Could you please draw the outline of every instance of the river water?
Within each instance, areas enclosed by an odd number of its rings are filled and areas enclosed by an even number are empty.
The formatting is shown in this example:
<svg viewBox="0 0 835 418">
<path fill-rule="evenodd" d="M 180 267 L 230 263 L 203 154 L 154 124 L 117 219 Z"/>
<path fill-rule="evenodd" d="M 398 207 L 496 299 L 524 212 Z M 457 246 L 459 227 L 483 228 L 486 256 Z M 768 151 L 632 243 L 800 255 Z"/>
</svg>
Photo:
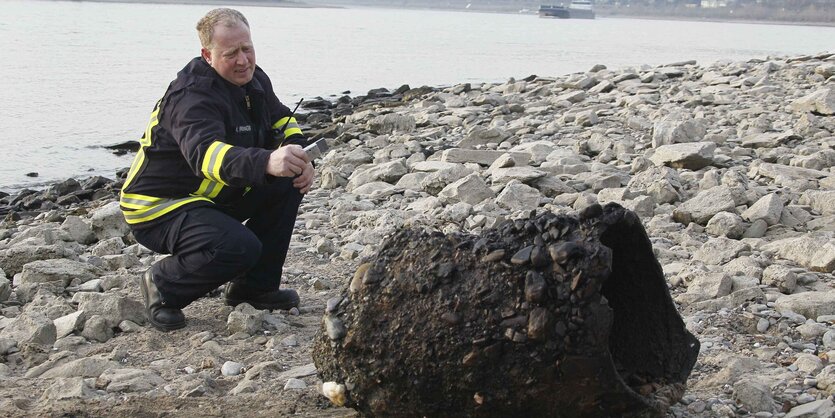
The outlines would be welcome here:
<svg viewBox="0 0 835 418">
<path fill-rule="evenodd" d="M 829 27 L 601 18 L 594 20 L 543 20 L 533 15 L 359 8 L 280 8 L 240 6 L 250 21 L 259 65 L 269 73 L 280 99 L 289 104 L 303 97 L 338 95 L 346 90 L 357 96 L 372 88 L 455 84 L 463 82 L 499 82 L 530 75 L 553 76 L 587 70 L 597 63 L 612 68 L 662 64 L 693 59 L 704 65 L 723 60 L 740 60 L 822 52 L 832 48 L 835 28 Z M 196 5 L 0 0 L 0 35 L 3 61 L 0 66 L 0 191 L 67 178 L 99 174 L 113 178 L 116 170 L 130 165 L 131 156 L 118 157 L 100 147 L 139 138 L 153 106 L 177 71 L 191 58 L 199 54 L 199 43 L 194 29 L 197 19 L 214 6 Z M 25 175 L 37 171 L 36 179 Z"/>
</svg>

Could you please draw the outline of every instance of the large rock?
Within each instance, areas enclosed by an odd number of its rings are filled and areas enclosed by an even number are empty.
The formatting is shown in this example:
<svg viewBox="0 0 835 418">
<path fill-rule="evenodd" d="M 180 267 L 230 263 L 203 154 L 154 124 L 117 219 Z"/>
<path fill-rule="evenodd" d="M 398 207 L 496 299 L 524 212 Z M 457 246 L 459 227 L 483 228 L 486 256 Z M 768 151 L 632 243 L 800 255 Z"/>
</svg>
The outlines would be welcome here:
<svg viewBox="0 0 835 418">
<path fill-rule="evenodd" d="M 106 320 L 107 326 L 115 329 L 122 320 L 128 320 L 140 324 L 144 324 L 146 320 L 145 315 L 145 311 L 143 303 L 133 299 L 113 293 L 103 293 L 81 292 L 74 295 L 73 301 L 79 304 L 78 310 L 85 312 L 86 320 L 94 315 L 98 315 L 102 317 Z"/>
<path fill-rule="evenodd" d="M 799 201 L 800 204 L 809 205 L 814 210 L 823 215 L 831 215 L 835 214 L 835 190 L 827 190 L 823 191 L 811 190 L 807 190 L 802 195 Z"/>
<path fill-rule="evenodd" d="M 776 252 L 782 258 L 793 261 L 811 270 L 815 271 L 831 273 L 835 268 L 835 245 L 832 234 L 826 233 L 821 234 L 807 235 L 777 240 L 763 246 L 763 249 Z"/>
<path fill-rule="evenodd" d="M 831 290 L 826 292 L 805 292 L 788 295 L 781 295 L 775 302 L 775 309 L 781 312 L 791 311 L 800 314 L 809 319 L 815 319 L 822 315 L 835 315 L 835 290 Z"/>
<path fill-rule="evenodd" d="M 673 218 L 678 222 L 685 224 L 692 222 L 702 225 L 706 225 L 711 218 L 716 214 L 722 212 L 729 212 L 734 213 L 736 207 L 733 190 L 726 186 L 717 186 L 706 190 L 701 191 L 697 195 L 678 206 L 673 213 Z"/>
<path fill-rule="evenodd" d="M 66 259 L 54 259 L 50 260 L 44 260 L 34 261 L 24 265 L 20 276 L 19 285 L 27 284 L 50 283 L 57 283 L 64 287 L 68 286 L 72 281 L 83 283 L 100 277 L 102 273 L 99 269 L 90 264 Z"/>
<path fill-rule="evenodd" d="M 531 167 L 523 166 L 518 167 L 496 168 L 487 171 L 490 175 L 491 183 L 495 185 L 505 185 L 514 180 L 524 183 L 529 184 L 541 178 L 545 177 L 548 173 L 544 171 Z"/>
<path fill-rule="evenodd" d="M 722 237 L 711 238 L 700 247 L 693 255 L 693 259 L 709 265 L 719 265 L 724 264 L 738 257 L 742 252 L 750 250 L 750 246 L 746 243 Z"/>
<path fill-rule="evenodd" d="M 166 383 L 155 371 L 145 369 L 123 368 L 112 368 L 104 371 L 99 377 L 96 384 L 105 387 L 108 392 L 145 392 Z"/>
<path fill-rule="evenodd" d="M 368 121 L 367 127 L 369 131 L 380 134 L 399 133 L 405 133 L 413 131 L 416 126 L 416 122 L 414 116 L 395 114 L 389 114 L 377 116 Z"/>
<path fill-rule="evenodd" d="M 513 210 L 531 210 L 538 207 L 543 197 L 539 191 L 516 180 L 511 180 L 499 194 L 496 198 L 496 203 L 503 207 Z"/>
<path fill-rule="evenodd" d="M 760 219 L 764 220 L 769 225 L 774 225 L 779 222 L 784 208 L 783 200 L 776 194 L 772 193 L 764 196 L 741 214 L 743 218 L 750 222 Z"/>
<path fill-rule="evenodd" d="M 106 370 L 121 367 L 119 363 L 102 357 L 86 357 L 67 362 L 50 369 L 39 375 L 41 378 L 74 377 L 98 377 Z M 37 376 L 27 376 L 28 377 L 39 377 Z"/>
<path fill-rule="evenodd" d="M 92 229 L 98 239 L 103 240 L 116 237 L 125 237 L 130 231 L 129 227 L 125 220 L 120 208 L 119 202 L 115 201 L 107 204 L 94 211 L 90 218 Z"/>
<path fill-rule="evenodd" d="M 396 160 L 377 165 L 373 165 L 366 168 L 357 170 L 352 174 L 346 187 L 346 191 L 352 191 L 358 187 L 372 182 L 379 181 L 390 183 L 394 183 L 409 171 L 405 164 L 403 159 Z"/>
<path fill-rule="evenodd" d="M 831 399 L 820 399 L 801 405 L 796 406 L 787 413 L 784 418 L 831 418 L 835 413 L 835 405 Z"/>
<path fill-rule="evenodd" d="M 438 193 L 438 198 L 449 203 L 465 202 L 471 205 L 474 205 L 486 199 L 491 199 L 495 197 L 495 193 L 487 185 L 480 175 L 473 173 L 448 185 Z"/>
<path fill-rule="evenodd" d="M 823 115 L 835 115 L 835 87 L 829 86 L 830 87 L 825 87 L 796 100 L 791 105 L 792 109 L 799 112 L 811 112 Z"/>
<path fill-rule="evenodd" d="M 77 311 L 53 320 L 56 330 L 56 336 L 60 339 L 74 332 L 83 328 L 84 320 L 86 317 L 83 311 Z"/>
<path fill-rule="evenodd" d="M 399 231 L 381 245 L 379 253 L 360 269 L 328 313 L 314 343 L 313 357 L 326 393 L 338 405 L 346 404 L 369 416 L 552 416 L 555 410 L 566 416 L 662 416 L 665 409 L 682 395 L 681 387 L 697 357 L 699 342 L 687 332 L 671 301 L 662 271 L 638 217 L 616 205 L 590 206 L 579 219 L 546 213 L 534 218 L 513 220 L 480 236 L 457 234 L 448 236 L 419 229 Z M 625 387 L 623 376 L 644 375 L 646 385 L 660 390 L 645 396 Z M 340 322 L 341 332 L 328 332 L 328 323 Z"/>
<path fill-rule="evenodd" d="M 478 150 L 470 149 L 454 148 L 443 151 L 441 155 L 441 161 L 456 163 L 474 163 L 489 167 L 498 158 L 508 154 L 506 151 L 484 150 Z M 522 153 L 512 153 L 513 158 L 517 164 L 523 165 L 527 164 L 530 158 L 528 154 Z"/>
<path fill-rule="evenodd" d="M 733 385 L 734 393 L 734 398 L 747 410 L 754 413 L 761 412 L 774 412 L 774 400 L 768 385 L 759 381 L 748 379 L 741 379 Z"/>
<path fill-rule="evenodd" d="M 506 131 L 498 128 L 489 128 L 479 125 L 471 128 L 463 139 L 458 143 L 458 147 L 463 148 L 477 148 L 489 144 L 497 144 L 502 142 L 510 136 Z"/>
<path fill-rule="evenodd" d="M 637 174 L 630 179 L 626 187 L 632 195 L 646 195 L 652 197 L 655 202 L 659 204 L 678 202 L 682 197 L 682 183 L 677 171 L 668 167 L 652 167 Z"/>
<path fill-rule="evenodd" d="M 680 169 L 698 170 L 713 164 L 714 152 L 716 147 L 715 143 L 709 142 L 695 142 L 693 143 L 680 143 L 665 145 L 656 148 L 650 160 L 657 165 L 665 165 L 673 168 Z"/>
<path fill-rule="evenodd" d="M 69 215 L 61 225 L 61 228 L 68 233 L 72 240 L 81 244 L 88 245 L 96 241 L 96 237 L 93 232 L 92 227 L 79 216 Z"/>
<path fill-rule="evenodd" d="M 702 141 L 706 133 L 706 124 L 704 120 L 700 119 L 693 119 L 687 115 L 681 114 L 671 114 L 656 122 L 653 128 L 652 139 L 652 147 L 657 148 L 663 145 L 682 143 L 697 142 Z"/>
<path fill-rule="evenodd" d="M 56 341 L 56 329 L 52 320 L 45 316 L 37 313 L 24 313 L 15 318 L 12 322 L 0 331 L 0 338 L 6 338 L 16 341 L 18 346 L 30 344 L 50 346 Z"/>
<path fill-rule="evenodd" d="M 50 245 L 22 245 L 14 246 L 5 250 L 0 250 L 0 267 L 4 270 L 7 275 L 12 276 L 22 271 L 24 265 L 34 261 L 67 258 L 74 258 L 77 254 L 73 251 L 64 243 L 57 243 Z"/>
<path fill-rule="evenodd" d="M 236 306 L 234 311 L 231 311 L 227 319 L 227 328 L 230 334 L 241 332 L 252 335 L 261 329 L 265 313 L 262 311 L 254 308 L 245 302 Z"/>
<path fill-rule="evenodd" d="M 678 296 L 676 300 L 681 303 L 690 304 L 705 300 L 718 298 L 730 294 L 732 287 L 732 282 L 731 277 L 724 273 L 707 273 L 698 275 L 687 285 L 687 292 Z"/>
<path fill-rule="evenodd" d="M 95 396 L 96 391 L 87 384 L 82 377 L 75 377 L 65 378 L 61 377 L 54 380 L 52 384 L 42 394 L 41 399 L 52 402 L 62 400 L 79 399 L 83 399 Z"/>
</svg>

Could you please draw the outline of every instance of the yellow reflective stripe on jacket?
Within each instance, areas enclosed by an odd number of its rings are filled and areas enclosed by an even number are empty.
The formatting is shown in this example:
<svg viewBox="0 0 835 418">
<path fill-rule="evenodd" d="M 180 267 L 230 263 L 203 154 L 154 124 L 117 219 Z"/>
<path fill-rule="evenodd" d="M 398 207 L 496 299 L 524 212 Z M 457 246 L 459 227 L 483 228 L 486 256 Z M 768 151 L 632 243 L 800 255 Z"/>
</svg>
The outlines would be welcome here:
<svg viewBox="0 0 835 418">
<path fill-rule="evenodd" d="M 283 130 L 278 137 L 279 141 L 283 141 L 287 137 L 298 134 L 302 134 L 302 131 L 299 126 L 296 119 L 293 117 L 285 117 L 278 120 L 271 128 L 278 130 L 279 132 Z"/>
<path fill-rule="evenodd" d="M 148 196 L 144 196 L 145 199 L 139 199 L 123 196 L 120 200 L 120 204 L 125 207 L 134 206 L 140 206 L 143 208 L 130 211 L 123 211 L 126 220 L 128 224 L 135 224 L 152 220 L 160 217 L 186 204 L 198 201 L 212 201 L 208 198 L 199 196 L 192 196 L 176 199 L 155 198 Z M 132 195 L 136 197 L 142 195 Z"/>
<path fill-rule="evenodd" d="M 223 187 L 223 184 L 208 179 L 204 179 L 198 189 L 194 194 L 211 198 L 217 197 Z"/>
<path fill-rule="evenodd" d="M 161 100 L 159 100 L 151 114 L 149 122 L 143 135 L 140 140 L 140 147 L 132 163 L 124 184 L 122 190 L 126 189 L 131 183 L 143 165 L 144 164 L 145 156 L 144 150 L 152 144 L 152 129 L 159 124 L 158 116 L 160 109 Z"/>
<path fill-rule="evenodd" d="M 228 184 L 221 179 L 220 175 L 223 159 L 228 151 L 233 146 L 219 141 L 214 141 L 208 148 L 203 158 L 201 169 L 204 176 L 208 179 L 226 186 Z"/>
</svg>

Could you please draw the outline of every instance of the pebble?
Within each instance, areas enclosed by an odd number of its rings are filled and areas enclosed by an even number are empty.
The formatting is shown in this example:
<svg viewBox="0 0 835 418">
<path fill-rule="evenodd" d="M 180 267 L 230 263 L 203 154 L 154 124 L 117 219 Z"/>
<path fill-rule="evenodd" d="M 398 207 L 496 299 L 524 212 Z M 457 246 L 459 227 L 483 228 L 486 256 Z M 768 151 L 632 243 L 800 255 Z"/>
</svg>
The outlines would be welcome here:
<svg viewBox="0 0 835 418">
<path fill-rule="evenodd" d="M 221 371 L 222 375 L 227 376 L 235 376 L 240 375 L 244 368 L 244 364 L 236 362 L 231 361 L 227 361 L 221 366 Z"/>
</svg>

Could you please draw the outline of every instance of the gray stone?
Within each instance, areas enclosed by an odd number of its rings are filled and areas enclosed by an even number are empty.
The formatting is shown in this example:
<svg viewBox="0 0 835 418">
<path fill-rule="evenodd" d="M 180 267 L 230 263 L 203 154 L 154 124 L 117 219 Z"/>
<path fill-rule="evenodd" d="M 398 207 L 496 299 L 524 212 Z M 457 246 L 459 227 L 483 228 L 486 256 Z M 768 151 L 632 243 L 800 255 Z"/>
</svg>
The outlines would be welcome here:
<svg viewBox="0 0 835 418">
<path fill-rule="evenodd" d="M 765 234 L 767 232 L 768 226 L 767 222 L 761 219 L 758 219 L 751 224 L 745 231 L 743 234 L 743 238 L 762 238 Z"/>
<path fill-rule="evenodd" d="M 827 330 L 824 334 L 822 340 L 822 342 L 824 346 L 827 350 L 831 350 L 835 349 L 835 330 Z"/>
<path fill-rule="evenodd" d="M 797 275 L 784 265 L 772 264 L 764 269 L 762 275 L 762 283 L 771 286 L 778 288 L 782 293 L 789 294 L 793 293 L 797 286 Z"/>
<path fill-rule="evenodd" d="M 835 413 L 835 405 L 831 399 L 821 399 L 797 406 L 793 408 L 786 414 L 784 418 L 831 418 Z"/>
<path fill-rule="evenodd" d="M 106 370 L 120 367 L 119 363 L 113 361 L 102 357 L 87 357 L 70 361 L 50 369 L 39 375 L 42 378 L 71 377 L 98 377 Z M 39 377 L 37 376 L 31 376 L 27 375 L 27 377 Z"/>
<path fill-rule="evenodd" d="M 108 321 L 103 317 L 99 315 L 92 315 L 85 323 L 81 335 L 89 340 L 101 342 L 107 341 L 113 337 L 113 329 L 108 325 Z"/>
<path fill-rule="evenodd" d="M 9 338 L 0 338 L 0 355 L 4 355 L 8 354 L 11 350 L 17 347 L 17 341 L 14 340 Z"/>
<path fill-rule="evenodd" d="M 75 377 L 65 378 L 61 377 L 54 380 L 52 384 L 42 394 L 41 399 L 48 401 L 56 401 L 74 399 L 86 399 L 95 396 L 95 390 L 87 385 L 85 381 L 82 377 Z"/>
<path fill-rule="evenodd" d="M 674 210 L 673 214 L 673 218 L 680 223 L 687 224 L 694 222 L 704 226 L 716 214 L 720 212 L 735 212 L 736 205 L 732 189 L 726 186 L 717 186 L 710 189 L 699 192 L 696 196 L 686 201 Z"/>
<path fill-rule="evenodd" d="M 473 205 L 477 204 L 486 199 L 491 199 L 495 197 L 495 193 L 487 185 L 480 175 L 473 173 L 446 186 L 438 194 L 438 198 L 445 202 L 450 203 L 464 202 Z"/>
<path fill-rule="evenodd" d="M 502 142 L 510 136 L 506 131 L 496 128 L 489 128 L 478 125 L 471 128 L 467 133 L 464 139 L 457 144 L 461 148 L 475 148 L 479 146 L 483 146 L 489 144 L 497 144 Z"/>
<path fill-rule="evenodd" d="M 75 215 L 71 215 L 66 217 L 66 218 L 61 225 L 61 229 L 67 232 L 73 241 L 86 245 L 92 244 L 97 240 L 91 226 L 80 217 Z"/>
<path fill-rule="evenodd" d="M 696 142 L 702 141 L 706 133 L 706 123 L 700 119 L 692 119 L 688 115 L 678 114 L 673 114 L 663 118 L 654 124 L 652 136 L 652 145 L 655 149 L 662 145 L 681 143 Z"/>
<path fill-rule="evenodd" d="M 51 260 L 44 260 L 34 261 L 24 265 L 22 271 L 18 285 L 28 284 L 49 283 L 56 283 L 63 287 L 67 286 L 73 281 L 82 283 L 96 278 L 101 275 L 101 271 L 93 265 L 86 263 L 65 259 L 53 259 Z"/>
<path fill-rule="evenodd" d="M 125 244 L 122 237 L 114 237 L 109 239 L 103 240 L 98 243 L 91 249 L 91 253 L 96 256 L 100 256 L 111 255 L 119 254 L 125 248 Z"/>
<path fill-rule="evenodd" d="M 793 261 L 813 271 L 825 272 L 829 273 L 835 270 L 835 244 L 830 234 L 821 234 L 819 235 L 806 235 L 798 237 L 788 238 L 777 240 L 763 246 L 763 249 L 776 252 L 781 257 L 787 260 Z"/>
<path fill-rule="evenodd" d="M 825 367 L 815 376 L 816 382 L 816 388 L 826 391 L 830 393 L 835 392 L 835 364 L 830 364 Z"/>
<path fill-rule="evenodd" d="M 783 178 L 797 180 L 816 180 L 828 177 L 830 173 L 822 171 L 798 167 L 794 167 L 782 164 L 778 164 L 762 162 L 756 162 L 749 168 L 748 176 L 752 178 L 759 176 L 775 179 Z"/>
<path fill-rule="evenodd" d="M 303 380 L 295 378 L 289 378 L 284 386 L 284 390 L 296 390 L 303 389 L 307 388 L 307 385 Z"/>
<path fill-rule="evenodd" d="M 57 243 L 50 245 L 20 245 L 14 246 L 5 250 L 0 250 L 0 264 L 7 275 L 13 276 L 21 272 L 24 265 L 34 261 L 76 257 L 76 253 L 62 243 Z"/>
<path fill-rule="evenodd" d="M 764 220 L 769 226 L 777 224 L 781 217 L 784 207 L 782 200 L 778 195 L 772 193 L 762 197 L 753 205 L 742 213 L 743 218 L 751 222 L 760 219 Z"/>
<path fill-rule="evenodd" d="M 716 236 L 723 236 L 732 239 L 740 239 L 745 231 L 745 226 L 742 217 L 734 213 L 728 212 L 718 212 L 708 221 L 705 230 L 710 234 Z"/>
<path fill-rule="evenodd" d="M 53 320 L 56 330 L 56 337 L 59 339 L 65 337 L 73 332 L 83 328 L 84 320 L 84 311 L 77 311 Z"/>
<path fill-rule="evenodd" d="M 142 329 L 141 325 L 129 320 L 124 320 L 119 323 L 118 327 L 122 332 L 127 333 L 131 333 L 140 332 Z"/>
<path fill-rule="evenodd" d="M 396 160 L 355 170 L 350 178 L 346 187 L 346 191 L 352 191 L 358 187 L 366 184 L 378 181 L 389 183 L 395 183 L 404 175 L 408 172 L 408 167 L 406 167 L 404 158 Z"/>
<path fill-rule="evenodd" d="M 252 335 L 259 331 L 261 328 L 264 317 L 264 312 L 256 309 L 246 303 L 243 303 L 236 306 L 235 310 L 230 313 L 227 320 L 227 329 L 231 335 L 238 332 L 243 332 L 247 334 Z"/>
<path fill-rule="evenodd" d="M 734 399 L 738 402 L 750 412 L 774 412 L 774 401 L 770 389 L 767 384 L 756 380 L 748 379 L 743 378 L 734 384 Z"/>
<path fill-rule="evenodd" d="M 11 297 L 12 289 L 10 281 L 4 277 L 0 277 L 0 303 L 5 302 Z"/>
<path fill-rule="evenodd" d="M 799 201 L 799 204 L 808 205 L 817 212 L 823 215 L 831 215 L 835 214 L 835 190 L 827 190 L 823 191 L 813 190 L 807 190 L 802 195 Z"/>
<path fill-rule="evenodd" d="M 799 371 L 811 375 L 815 375 L 823 369 L 823 363 L 821 359 L 816 355 L 807 353 L 797 353 L 795 361 L 793 364 Z"/>
<path fill-rule="evenodd" d="M 104 371 L 97 380 L 97 384 L 105 387 L 108 392 L 146 392 L 166 383 L 154 370 L 127 368 L 112 368 Z"/>
<path fill-rule="evenodd" d="M 90 219 L 93 232 L 99 240 L 103 240 L 115 237 L 124 237 L 130 232 L 129 228 L 120 209 L 119 202 L 115 201 L 105 205 L 92 212 Z"/>
<path fill-rule="evenodd" d="M 41 314 L 32 312 L 34 313 L 24 313 L 15 318 L 13 321 L 0 331 L 0 338 L 6 338 L 16 341 L 18 346 L 32 344 L 50 346 L 56 341 L 56 328 L 51 319 Z"/>
<path fill-rule="evenodd" d="M 544 177 L 549 173 L 532 167 L 523 166 L 518 167 L 496 168 L 488 170 L 492 185 L 505 185 L 515 180 L 525 183 L 531 183 L 538 179 Z"/>
<path fill-rule="evenodd" d="M 775 309 L 780 312 L 791 311 L 802 315 L 806 318 L 814 319 L 822 315 L 831 315 L 835 314 L 835 290 L 831 290 L 826 292 L 807 292 L 797 293 L 790 295 L 783 295 L 777 298 L 775 302 Z"/>
<path fill-rule="evenodd" d="M 676 300 L 681 303 L 690 304 L 709 299 L 713 299 L 730 294 L 732 287 L 732 280 L 726 273 L 704 273 L 696 275 L 687 287 L 687 292 L 677 296 Z"/>
<path fill-rule="evenodd" d="M 812 112 L 823 115 L 835 115 L 835 87 L 828 86 L 820 89 L 794 101 L 791 104 L 791 108 L 797 112 Z"/>
<path fill-rule="evenodd" d="M 759 282 L 762 277 L 763 269 L 758 261 L 750 257 L 742 256 L 743 257 L 738 257 L 730 261 L 722 266 L 723 271 L 733 276 L 738 275 L 754 278 Z"/>
<path fill-rule="evenodd" d="M 650 158 L 651 161 L 657 165 L 665 165 L 674 168 L 681 169 L 698 170 L 713 164 L 714 154 L 716 144 L 712 142 L 694 142 L 692 143 L 680 143 L 664 145 L 658 147 Z"/>
<path fill-rule="evenodd" d="M 244 369 L 244 364 L 236 362 L 230 361 L 226 361 L 221 368 L 221 373 L 225 376 L 236 376 L 242 373 Z"/>
<path fill-rule="evenodd" d="M 484 166 L 489 166 L 495 162 L 498 158 L 507 155 L 512 155 L 515 164 L 522 165 L 526 165 L 529 159 L 529 155 L 524 153 L 517 153 L 509 154 L 505 151 L 487 150 L 479 150 L 456 148 L 444 150 L 441 155 L 441 161 L 456 163 L 475 163 Z"/>
<path fill-rule="evenodd" d="M 682 197 L 681 192 L 682 188 L 681 179 L 677 171 L 668 167 L 652 167 L 637 174 L 629 180 L 627 187 L 632 194 L 637 195 L 646 195 L 652 197 L 655 202 L 659 204 L 678 202 Z"/>
<path fill-rule="evenodd" d="M 347 334 L 347 330 L 342 320 L 336 317 L 329 315 L 325 315 L 323 318 L 326 330 L 326 333 L 330 339 L 335 341 L 343 338 Z"/>
<path fill-rule="evenodd" d="M 469 175 L 474 173 L 473 170 L 461 164 L 456 164 L 447 168 L 430 173 L 428 176 L 421 181 L 421 186 L 423 190 L 432 195 L 436 195 L 444 188 L 448 185 Z"/>
<path fill-rule="evenodd" d="M 526 185 L 516 180 L 511 180 L 499 194 L 496 198 L 496 203 L 503 207 L 513 210 L 517 210 L 534 209 L 538 207 L 543 197 L 537 189 Z"/>
<path fill-rule="evenodd" d="M 693 255 L 693 260 L 701 261 L 709 265 L 720 265 L 726 263 L 740 255 L 740 253 L 751 250 L 749 245 L 743 242 L 733 240 L 723 237 L 716 237 L 710 239 L 701 246 Z"/>
<path fill-rule="evenodd" d="M 117 327 L 120 322 L 124 320 L 129 320 L 139 324 L 144 324 L 146 320 L 145 315 L 144 303 L 113 293 L 96 293 L 84 292 L 82 293 L 76 293 L 73 297 L 73 301 L 79 304 L 79 310 L 85 311 L 88 316 L 99 315 L 105 319 L 108 327 L 113 328 Z"/>
<path fill-rule="evenodd" d="M 400 133 L 405 133 L 412 132 L 416 126 L 416 122 L 414 116 L 390 113 L 388 114 L 377 116 L 368 121 L 367 125 L 368 131 L 379 134 Z"/>
</svg>

